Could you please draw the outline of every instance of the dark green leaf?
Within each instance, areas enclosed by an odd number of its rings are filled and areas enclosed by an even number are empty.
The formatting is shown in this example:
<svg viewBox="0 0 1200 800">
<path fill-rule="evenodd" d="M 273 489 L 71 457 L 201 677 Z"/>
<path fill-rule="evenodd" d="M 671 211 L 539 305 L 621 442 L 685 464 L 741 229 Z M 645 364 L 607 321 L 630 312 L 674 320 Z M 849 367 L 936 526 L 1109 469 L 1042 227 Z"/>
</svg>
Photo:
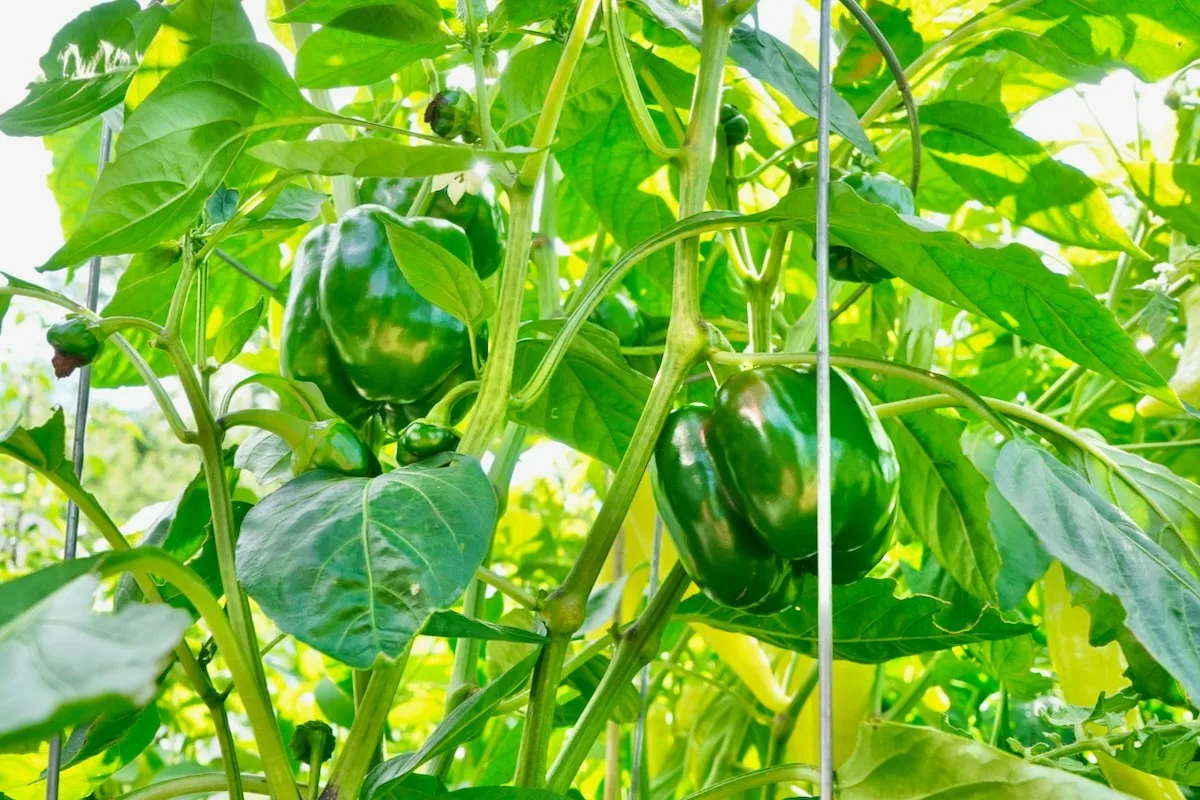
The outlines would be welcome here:
<svg viewBox="0 0 1200 800">
<path fill-rule="evenodd" d="M 494 300 L 474 269 L 457 258 L 453 253 L 405 226 L 392 223 L 388 217 L 384 217 L 389 245 L 405 278 L 424 299 L 446 311 L 472 329 L 476 328 L 496 310 Z"/>
<path fill-rule="evenodd" d="M 1018 796 L 1023 800 L 1128 800 L 1128 796 L 1090 780 L 1061 770 L 1030 764 L 1014 756 L 973 740 L 927 728 L 880 722 L 867 722 L 861 727 L 857 748 L 849 760 L 838 770 L 839 800 L 919 800 L 923 798 L 970 798 L 974 800 L 1009 800 Z"/>
<path fill-rule="evenodd" d="M 615 468 L 627 447 L 650 390 L 650 379 L 632 370 L 621 357 L 616 336 L 597 326 L 587 324 L 582 335 L 575 338 L 544 392 L 532 405 L 509 412 L 512 419 L 535 429 Z M 552 335 L 562 322 L 526 323 L 517 346 L 513 385 L 522 386 L 541 362 L 550 345 L 549 340 L 534 335 Z"/>
<path fill-rule="evenodd" d="M 421 631 L 420 635 L 447 638 L 464 638 L 487 641 L 539 644 L 546 641 L 546 635 L 510 625 L 498 624 L 467 617 L 457 612 L 447 610 L 434 613 Z"/>
<path fill-rule="evenodd" d="M 157 706 L 152 704 L 143 709 L 102 715 L 84 726 L 76 728 L 63 746 L 62 765 L 63 770 L 109 750 L 105 760 L 105 767 L 113 772 L 131 761 L 152 743 L 161 724 L 161 718 Z"/>
<path fill-rule="evenodd" d="M 1191 696 L 1200 692 L 1200 654 L 1193 644 L 1200 635 L 1200 583 L 1129 519 L 1094 490 L 1084 478 L 1045 451 L 1019 438 L 1006 443 L 1000 454 L 994 478 L 996 487 L 1039 537 L 1049 554 L 1121 601 L 1126 612 L 1128 627 L 1154 658 L 1171 672 Z"/>
<path fill-rule="evenodd" d="M 874 260 L 920 290 L 940 300 L 984 316 L 1023 339 L 1052 347 L 1078 364 L 1126 382 L 1132 387 L 1173 402 L 1164 380 L 1145 359 L 1111 313 L 1084 289 L 1070 286 L 1064 277 L 1047 269 L 1035 252 L 1018 243 L 1002 247 L 980 247 L 953 232 L 942 230 L 925 221 L 902 217 L 886 207 L 861 201 L 851 189 L 835 185 L 831 189 L 831 231 L 834 244 L 844 244 Z M 774 208 L 748 217 L 759 224 L 792 223 L 810 231 L 815 220 L 815 190 L 806 187 L 788 194 Z M 703 224 L 703 220 L 679 223 L 679 228 Z"/>
<path fill-rule="evenodd" d="M 766 32 L 741 24 L 734 29 L 729 46 L 729 57 L 753 76 L 779 91 L 801 112 L 816 119 L 819 89 L 818 71 L 786 43 Z M 674 0 L 639 0 L 637 10 L 645 9 L 664 26 L 681 34 L 696 48 L 701 44 L 700 9 L 675 5 Z M 858 122 L 854 109 L 835 92 L 832 99 L 831 128 L 866 154 L 873 155 L 874 149 Z"/>
<path fill-rule="evenodd" d="M 903 656 L 940 650 L 971 643 L 1003 639 L 1028 633 L 1033 629 L 1030 625 L 1006 622 L 994 610 L 985 610 L 974 624 L 959 630 L 946 629 L 939 620 L 950 604 L 937 598 L 923 595 L 898 598 L 894 595 L 896 583 L 891 580 L 864 579 L 834 589 L 834 658 L 865 663 L 880 663 Z M 703 595 L 696 595 L 683 601 L 676 612 L 682 620 L 700 622 L 722 630 L 746 634 L 778 647 L 815 656 L 817 644 L 816 579 L 805 581 L 801 597 L 796 608 L 772 615 L 755 615 L 718 605 Z"/>
<path fill-rule="evenodd" d="M 250 594 L 281 629 L 345 664 L 362 669 L 398 658 L 435 611 L 445 610 L 461 596 L 485 555 L 496 519 L 496 495 L 477 461 L 461 455 L 447 454 L 371 478 L 349 478 L 322 471 L 306 472 L 263 500 L 248 513 L 237 549 L 238 574 Z"/>
<path fill-rule="evenodd" d="M 513 666 L 497 679 L 489 683 L 450 712 L 416 752 L 385 761 L 371 770 L 364 783 L 360 796 L 365 800 L 374 800 L 385 797 L 388 789 L 431 758 L 448 751 L 478 735 L 498 704 L 523 686 L 532 671 L 537 658 L 536 652 Z"/>
<path fill-rule="evenodd" d="M 207 197 L 216 190 L 242 150 L 262 141 L 305 136 L 323 114 L 302 98 L 275 51 L 258 44 L 209 45 L 168 74 L 127 121 L 116 147 L 115 160 L 103 171 L 79 228 L 41 269 L 48 270 L 72 266 L 94 255 L 114 255 L 144 250 L 184 231 L 201 210 Z"/>
</svg>

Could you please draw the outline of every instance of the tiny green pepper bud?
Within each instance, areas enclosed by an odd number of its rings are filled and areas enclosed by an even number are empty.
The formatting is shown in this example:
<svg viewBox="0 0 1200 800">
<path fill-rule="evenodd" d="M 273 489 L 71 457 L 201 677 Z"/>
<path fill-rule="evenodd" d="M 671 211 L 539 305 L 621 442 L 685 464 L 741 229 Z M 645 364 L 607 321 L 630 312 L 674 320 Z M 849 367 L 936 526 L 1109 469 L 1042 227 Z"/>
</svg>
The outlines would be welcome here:
<svg viewBox="0 0 1200 800">
<path fill-rule="evenodd" d="M 315 758 L 318 764 L 325 762 L 332 756 L 335 748 L 335 739 L 331 726 L 320 720 L 310 720 L 298 726 L 293 733 L 289 743 L 289 747 L 294 758 L 298 761 L 305 763 L 312 763 Z"/>
<path fill-rule="evenodd" d="M 719 125 L 724 134 L 726 144 L 730 147 L 735 147 L 745 141 L 749 134 L 749 122 L 736 106 L 728 104 L 723 104 L 720 110 Z"/>
<path fill-rule="evenodd" d="M 67 377 L 76 369 L 92 363 L 102 350 L 103 340 L 98 332 L 98 326 L 94 323 L 79 317 L 71 317 L 52 326 L 47 332 L 47 341 L 54 349 L 52 363 L 57 378 Z"/>
<path fill-rule="evenodd" d="M 454 450 L 460 442 L 460 437 L 453 429 L 421 420 L 417 420 L 405 427 L 397 438 L 397 460 L 405 466 L 438 454 Z"/>
</svg>

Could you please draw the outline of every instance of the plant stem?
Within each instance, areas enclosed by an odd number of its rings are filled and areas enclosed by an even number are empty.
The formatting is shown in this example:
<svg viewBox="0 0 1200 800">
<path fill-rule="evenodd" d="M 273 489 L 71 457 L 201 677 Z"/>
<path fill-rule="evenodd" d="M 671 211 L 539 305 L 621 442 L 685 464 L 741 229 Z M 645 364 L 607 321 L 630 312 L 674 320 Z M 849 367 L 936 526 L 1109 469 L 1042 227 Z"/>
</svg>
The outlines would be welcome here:
<svg viewBox="0 0 1200 800">
<path fill-rule="evenodd" d="M 565 795 L 578 770 L 609 718 L 618 696 L 618 691 L 629 684 L 640 668 L 658 654 L 658 643 L 662 630 L 669 621 L 675 608 L 691 580 L 681 565 L 677 563 L 669 573 L 641 616 L 621 637 L 609 667 L 551 769 L 546 786 L 553 792 Z"/>
<path fill-rule="evenodd" d="M 597 228 L 585 271 L 578 285 L 570 295 L 564 308 L 564 313 L 570 315 L 583 297 L 599 278 L 603 267 L 603 258 L 607 235 L 602 223 Z"/>
<path fill-rule="evenodd" d="M 539 225 L 539 237 L 543 244 L 536 252 L 539 267 L 538 282 L 539 315 L 540 319 L 552 319 L 560 315 L 559 260 L 556 246 L 557 238 L 557 164 L 551 159 L 542 175 L 541 206 Z"/>
<path fill-rule="evenodd" d="M 181 269 L 179 277 L 171 299 L 164 328 L 167 336 L 177 336 L 195 270 L 196 261 L 193 251 L 193 245 L 190 236 L 184 235 L 182 242 Z"/>
<path fill-rule="evenodd" d="M 206 795 L 227 791 L 229 784 L 225 774 L 212 772 L 188 775 L 156 782 L 135 791 L 120 796 L 115 800 L 171 800 L 171 798 L 193 795 Z M 262 777 L 257 775 L 241 774 L 239 778 L 246 791 L 252 794 L 267 795 L 271 791 L 268 782 Z"/>
<path fill-rule="evenodd" d="M 221 445 L 223 433 L 217 425 L 207 398 L 202 389 L 192 366 L 177 339 L 165 331 L 158 343 L 170 356 L 193 413 L 209 496 L 214 543 L 216 547 L 219 571 L 226 597 L 229 619 L 242 655 L 248 662 L 253 680 L 237 685 L 245 704 L 261 703 L 270 716 L 271 724 L 266 730 L 256 730 L 256 739 L 267 777 L 275 787 L 272 794 L 282 800 L 299 800 L 290 772 L 289 763 L 278 727 L 275 723 L 264 672 L 258 656 L 259 648 L 248 601 L 237 579 L 235 552 L 235 533 L 231 491 L 228 482 Z M 285 774 L 287 778 L 287 790 L 281 782 Z M 231 654 L 225 653 L 227 661 Z"/>
<path fill-rule="evenodd" d="M 556 696 L 566 653 L 570 643 L 570 635 L 552 633 L 549 642 L 542 647 L 531 682 L 530 697 L 514 781 L 517 787 L 540 788 L 546 784 L 546 770 L 549 741 L 553 731 L 553 714 Z"/>
<path fill-rule="evenodd" d="M 999 747 L 1003 732 L 1006 725 L 1008 702 L 1008 691 L 1005 683 L 1001 681 L 995 716 L 993 726 L 989 740 L 992 747 Z"/>
<path fill-rule="evenodd" d="M 484 53 L 480 40 L 475 4 L 469 0 L 464 3 L 467 30 L 472 58 L 475 86 L 476 104 L 479 111 L 481 143 L 484 149 L 492 149 L 494 145 L 491 125 L 490 104 L 487 88 L 483 57 Z"/>
<path fill-rule="evenodd" d="M 782 270 L 783 257 L 787 247 L 791 231 L 781 224 L 776 228 L 771 240 L 763 270 L 748 281 L 747 289 L 750 335 L 750 348 L 751 352 L 770 353 L 772 348 L 772 330 L 771 301 Z"/>
<path fill-rule="evenodd" d="M 535 611 L 539 604 L 537 598 L 508 579 L 485 567 L 479 567 L 476 571 L 476 578 L 486 584 L 491 586 L 498 591 L 524 607 Z"/>
<path fill-rule="evenodd" d="M 786 708 L 777 714 L 773 723 L 766 761 L 766 766 L 775 766 L 795 728 L 800 712 L 818 684 L 820 676 L 819 664 L 814 663 L 795 692 Z M 774 793 L 773 787 L 768 786 L 766 794 L 767 800 L 771 800 Z M 783 686 L 787 689 L 787 681 Z"/>
<path fill-rule="evenodd" d="M 403 678 L 409 655 L 407 648 L 395 663 L 374 670 L 345 744 L 334 763 L 329 780 L 320 796 L 322 800 L 357 800 L 361 786 L 376 754 L 392 703 Z"/>
<path fill-rule="evenodd" d="M 258 745 L 271 796 L 280 800 L 300 800 L 283 747 L 274 713 L 265 693 L 258 691 L 258 677 L 252 665 L 259 665 L 256 650 L 251 658 L 246 658 L 235 631 L 220 604 L 202 580 L 190 569 L 158 548 L 137 548 L 135 557 L 101 567 L 101 575 L 137 570 L 160 575 L 185 595 L 209 626 L 212 637 L 223 657 L 241 697 Z"/>
<path fill-rule="evenodd" d="M 883 718 L 888 721 L 903 722 L 905 718 L 914 705 L 922 698 L 929 685 L 936 675 L 937 671 L 945 661 L 954 657 L 952 651 L 941 651 L 933 656 L 925 665 L 915 681 L 910 683 L 904 694 L 898 699 L 897 703 L 884 714 Z"/>
<path fill-rule="evenodd" d="M 1181 448 L 1187 448 L 1200 446 L 1200 439 L 1187 439 L 1185 440 L 1180 440 L 1161 442 L 1147 442 L 1121 445 L 1117 445 L 1117 448 L 1128 452 L 1133 452 L 1151 450 L 1161 450 Z"/>
</svg>

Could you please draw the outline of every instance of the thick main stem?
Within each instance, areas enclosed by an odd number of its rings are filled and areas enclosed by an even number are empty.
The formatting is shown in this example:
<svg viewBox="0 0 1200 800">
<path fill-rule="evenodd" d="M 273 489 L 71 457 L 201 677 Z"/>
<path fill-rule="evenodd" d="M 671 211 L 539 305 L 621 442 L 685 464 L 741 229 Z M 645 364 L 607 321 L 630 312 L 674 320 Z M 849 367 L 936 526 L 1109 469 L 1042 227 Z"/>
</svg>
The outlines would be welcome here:
<svg viewBox="0 0 1200 800">
<path fill-rule="evenodd" d="M 356 714 L 355 720 L 347 740 L 334 764 L 328 783 L 320 796 L 322 800 L 357 800 L 363 782 L 369 770 L 380 740 L 393 700 L 402 680 L 408 658 L 408 650 L 395 663 L 374 671 Z"/>
</svg>

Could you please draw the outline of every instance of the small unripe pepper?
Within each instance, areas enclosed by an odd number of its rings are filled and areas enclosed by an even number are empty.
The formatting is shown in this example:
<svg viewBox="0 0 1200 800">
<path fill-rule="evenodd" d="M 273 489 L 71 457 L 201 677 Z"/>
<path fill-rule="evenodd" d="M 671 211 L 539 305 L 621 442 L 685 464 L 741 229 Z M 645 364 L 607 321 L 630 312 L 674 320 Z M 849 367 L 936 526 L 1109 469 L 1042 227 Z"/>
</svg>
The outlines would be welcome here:
<svg viewBox="0 0 1200 800">
<path fill-rule="evenodd" d="M 720 109 L 719 118 L 719 126 L 725 137 L 726 144 L 730 147 L 734 147 L 746 141 L 749 135 L 749 122 L 736 106 L 729 104 L 723 104 Z"/>
<path fill-rule="evenodd" d="M 457 89 L 449 89 L 437 93 L 426 107 L 423 118 L 435 134 L 447 139 L 453 139 L 461 136 L 465 142 L 471 143 L 478 139 L 477 123 L 475 119 L 475 102 L 468 93 Z"/>
<path fill-rule="evenodd" d="M 408 465 L 441 453 L 452 451 L 459 445 L 460 435 L 451 428 L 422 420 L 418 420 L 411 423 L 403 429 L 397 438 L 396 458 L 401 465 Z"/>
<path fill-rule="evenodd" d="M 70 317 L 48 329 L 46 336 L 48 342 L 54 349 L 52 363 L 57 378 L 68 377 L 75 369 L 91 364 L 103 349 L 103 340 L 98 332 L 98 326 L 94 323 L 79 317 Z"/>
</svg>

